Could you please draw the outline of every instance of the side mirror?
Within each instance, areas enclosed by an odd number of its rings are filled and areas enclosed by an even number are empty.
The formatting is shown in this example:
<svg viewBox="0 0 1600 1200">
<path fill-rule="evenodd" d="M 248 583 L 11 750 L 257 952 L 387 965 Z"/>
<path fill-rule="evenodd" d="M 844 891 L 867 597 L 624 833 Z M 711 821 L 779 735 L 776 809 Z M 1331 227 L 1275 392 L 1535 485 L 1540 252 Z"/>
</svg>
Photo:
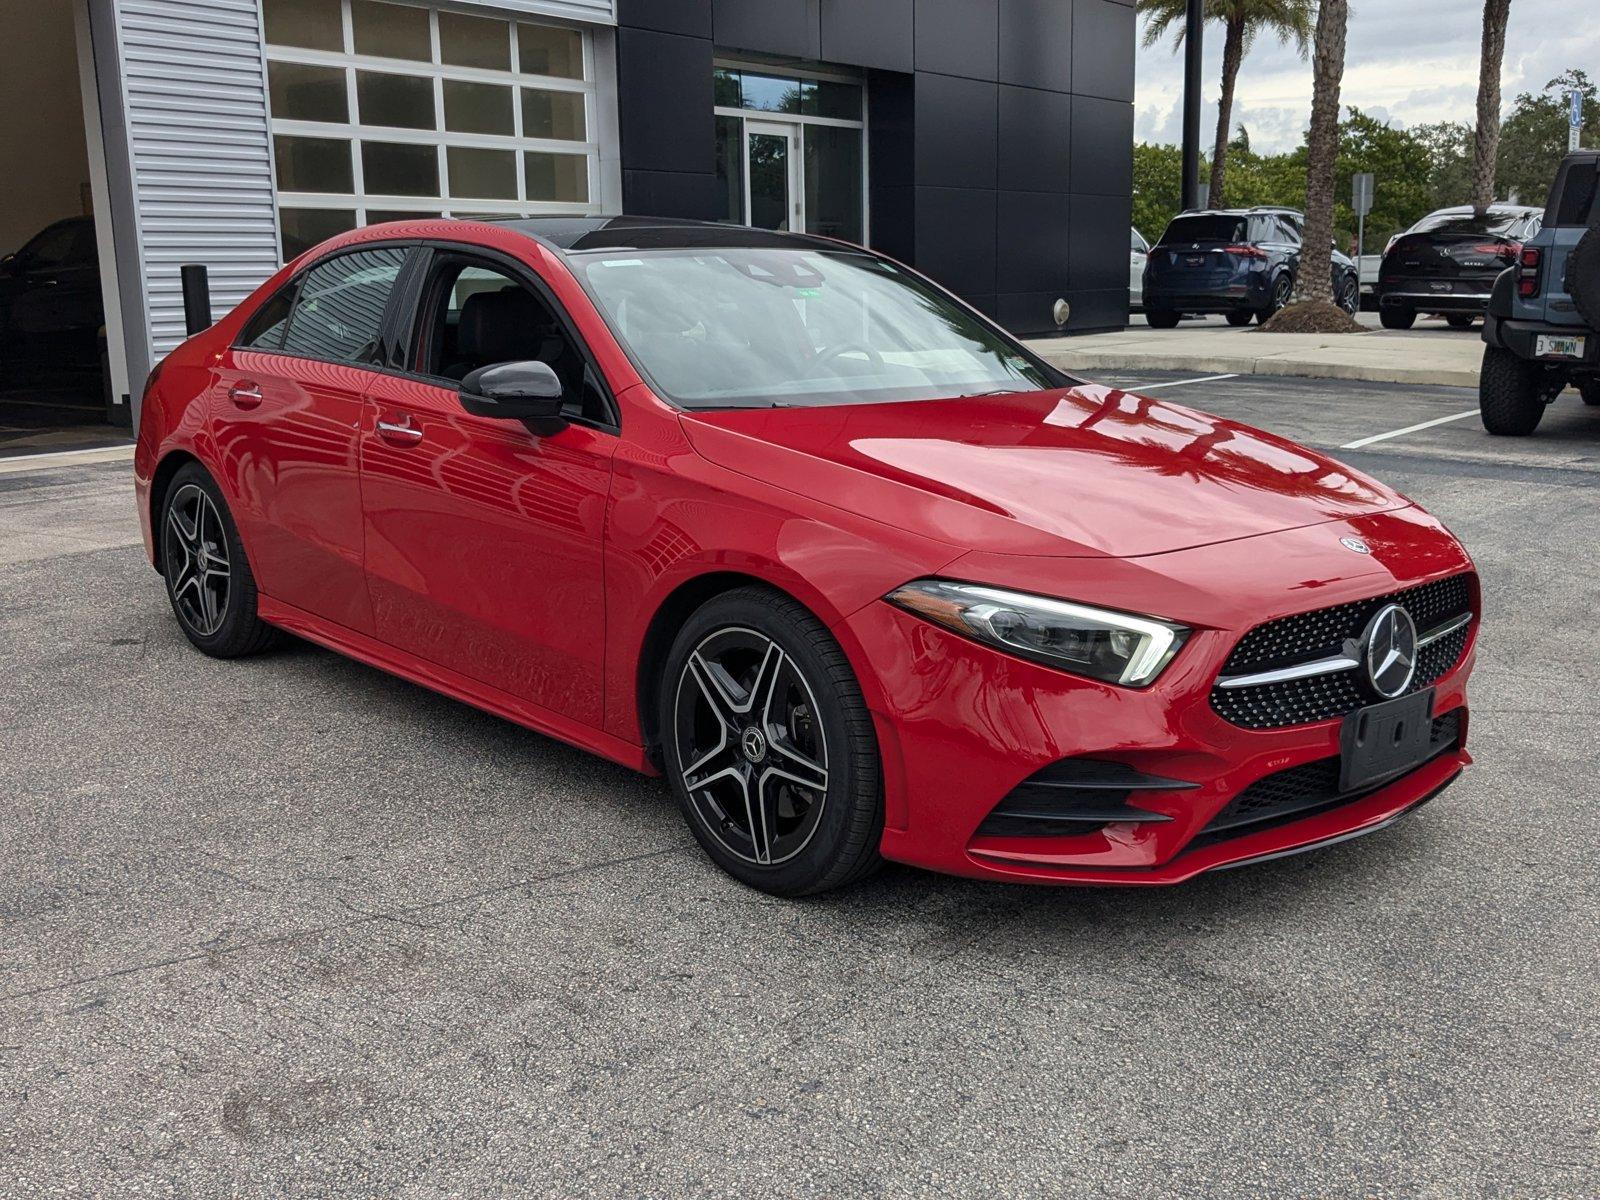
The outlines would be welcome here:
<svg viewBox="0 0 1600 1200">
<path fill-rule="evenodd" d="M 567 423 L 562 415 L 564 388 L 559 378 L 549 365 L 541 361 L 531 360 L 493 364 L 470 372 L 461 382 L 459 396 L 462 406 L 468 413 L 487 418 L 525 421 L 540 434 L 555 433 Z"/>
</svg>

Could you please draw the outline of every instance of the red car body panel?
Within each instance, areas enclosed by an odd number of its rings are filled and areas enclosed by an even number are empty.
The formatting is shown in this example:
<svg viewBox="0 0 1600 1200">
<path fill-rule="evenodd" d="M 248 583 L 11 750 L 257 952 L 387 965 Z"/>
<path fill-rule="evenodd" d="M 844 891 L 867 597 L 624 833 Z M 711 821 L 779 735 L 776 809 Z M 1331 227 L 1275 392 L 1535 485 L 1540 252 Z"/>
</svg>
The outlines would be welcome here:
<svg viewBox="0 0 1600 1200">
<path fill-rule="evenodd" d="M 1232 422 L 1105 387 L 841 407 L 682 412 L 652 393 L 560 256 L 522 233 L 494 225 L 429 220 L 353 232 L 312 253 L 398 238 L 483 247 L 514 258 L 539 274 L 588 344 L 618 411 L 620 432 L 574 424 L 549 437 L 464 412 L 452 391 L 414 377 L 232 349 L 244 320 L 307 260 L 289 265 L 228 317 L 171 353 L 146 395 L 134 465 L 143 533 L 154 562 L 153 484 L 165 464 L 196 457 L 224 489 L 261 589 L 261 617 L 314 641 L 642 771 L 651 771 L 649 656 L 678 599 L 728 580 L 760 580 L 797 598 L 830 627 L 853 666 L 874 719 L 883 760 L 886 857 L 961 875 L 1057 883 L 1174 883 L 1200 872 L 1378 828 L 1435 792 L 1468 762 L 1465 742 L 1362 800 L 1260 832 L 1199 846 L 1194 837 L 1239 790 L 1267 774 L 1339 753 L 1340 720 L 1258 731 L 1229 724 L 1209 706 L 1210 688 L 1239 637 L 1260 623 L 1471 571 L 1471 561 L 1445 528 L 1398 493 L 1311 450 Z M 917 618 L 882 600 L 895 587 L 926 575 L 967 580 L 1168 618 L 1194 630 L 1168 670 L 1143 690 L 1104 684 L 1005 654 Z M 1008 791 L 1041 767 L 1075 755 L 1105 758 L 1198 787 L 1141 796 L 1137 803 L 1172 818 L 1160 824 L 1113 823 L 1091 834 L 1046 838 L 978 837 L 978 825 Z M 1435 713 L 1463 711 L 1477 624 L 1464 654 L 1435 687 Z M 228 392 L 254 382 L 263 400 L 241 409 Z M 1372 553 L 1351 554 L 1340 537 L 1364 538 Z M 378 422 L 416 432 L 384 435 Z"/>
</svg>

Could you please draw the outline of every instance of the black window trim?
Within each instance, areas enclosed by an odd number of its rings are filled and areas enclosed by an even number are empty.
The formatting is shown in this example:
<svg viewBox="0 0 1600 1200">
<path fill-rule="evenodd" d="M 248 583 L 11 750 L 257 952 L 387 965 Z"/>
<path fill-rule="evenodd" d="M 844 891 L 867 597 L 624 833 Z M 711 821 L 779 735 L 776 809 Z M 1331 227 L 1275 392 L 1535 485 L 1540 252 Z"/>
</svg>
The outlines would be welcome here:
<svg viewBox="0 0 1600 1200">
<path fill-rule="evenodd" d="M 401 348 L 398 367 L 388 367 L 380 372 L 452 391 L 459 391 L 459 381 L 411 368 L 411 351 L 420 344 L 420 325 L 435 273 L 435 260 L 464 258 L 488 265 L 531 288 L 554 315 L 586 364 L 585 378 L 593 382 L 610 417 L 610 421 L 581 416 L 567 417 L 569 423 L 615 435 L 621 433 L 621 414 L 612 389 L 598 361 L 567 310 L 536 270 L 515 256 L 481 244 L 436 238 L 418 244 L 416 275 L 394 316 Z"/>
</svg>

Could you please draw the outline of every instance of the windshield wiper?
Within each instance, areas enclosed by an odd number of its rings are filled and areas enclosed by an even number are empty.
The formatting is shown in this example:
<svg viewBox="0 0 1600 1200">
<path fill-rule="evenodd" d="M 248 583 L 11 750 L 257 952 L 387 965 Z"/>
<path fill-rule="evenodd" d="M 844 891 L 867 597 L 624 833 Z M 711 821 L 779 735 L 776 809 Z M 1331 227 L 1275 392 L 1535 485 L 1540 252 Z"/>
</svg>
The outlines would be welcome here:
<svg viewBox="0 0 1600 1200">
<path fill-rule="evenodd" d="M 1036 389 L 997 389 L 989 391 L 975 393 L 961 394 L 956 398 L 979 398 L 1006 395 L 1021 394 L 1026 391 Z"/>
</svg>

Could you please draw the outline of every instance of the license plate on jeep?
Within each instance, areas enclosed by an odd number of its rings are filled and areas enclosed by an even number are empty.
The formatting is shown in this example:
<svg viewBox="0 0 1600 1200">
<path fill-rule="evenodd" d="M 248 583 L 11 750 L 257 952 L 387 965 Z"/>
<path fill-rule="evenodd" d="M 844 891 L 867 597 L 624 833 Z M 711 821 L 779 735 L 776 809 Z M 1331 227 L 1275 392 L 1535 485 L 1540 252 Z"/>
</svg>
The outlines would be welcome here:
<svg viewBox="0 0 1600 1200">
<path fill-rule="evenodd" d="M 1587 339 L 1581 336 L 1538 335 L 1536 339 L 1535 355 L 1541 358 L 1550 357 L 1583 358 Z"/>
</svg>

